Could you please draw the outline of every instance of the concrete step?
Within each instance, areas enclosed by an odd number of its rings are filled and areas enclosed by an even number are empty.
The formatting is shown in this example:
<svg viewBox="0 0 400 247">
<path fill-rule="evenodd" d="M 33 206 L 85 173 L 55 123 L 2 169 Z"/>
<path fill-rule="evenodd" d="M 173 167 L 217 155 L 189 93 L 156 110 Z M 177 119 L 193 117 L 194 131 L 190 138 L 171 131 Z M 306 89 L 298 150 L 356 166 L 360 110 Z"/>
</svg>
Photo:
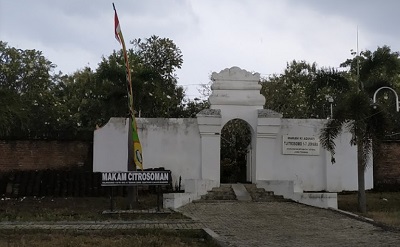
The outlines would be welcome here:
<svg viewBox="0 0 400 247">
<path fill-rule="evenodd" d="M 251 196 L 253 201 L 261 202 L 276 201 L 288 201 L 282 196 L 280 196 L 274 195 L 274 193 L 270 191 L 265 191 L 265 189 L 261 188 L 256 188 L 258 187 L 254 184 L 244 184 L 245 187 Z"/>
<path fill-rule="evenodd" d="M 219 187 L 214 188 L 206 194 L 201 196 L 201 199 L 193 201 L 196 202 L 208 202 L 231 201 L 237 201 L 235 200 L 244 201 L 266 202 L 273 201 L 289 201 L 280 196 L 276 196 L 273 192 L 269 191 L 265 191 L 265 189 L 261 188 L 257 188 L 256 184 L 243 184 L 237 183 L 239 184 L 223 184 Z"/>
<path fill-rule="evenodd" d="M 216 187 L 212 188 L 211 192 L 212 191 L 218 191 L 229 192 L 233 189 L 232 188 L 231 184 L 220 184 L 220 187 Z"/>
<path fill-rule="evenodd" d="M 217 194 L 208 194 L 201 196 L 201 199 L 204 200 L 236 200 L 236 196 L 234 195 Z"/>
<path fill-rule="evenodd" d="M 252 197 L 251 196 L 243 184 L 238 183 L 236 184 L 232 184 L 232 188 L 236 196 L 237 200 L 242 201 L 252 201 Z"/>
<path fill-rule="evenodd" d="M 235 200 L 237 199 L 235 194 L 233 190 L 231 185 L 225 184 L 221 184 L 221 186 L 220 187 L 216 187 L 214 188 L 205 195 L 202 195 L 200 200 L 198 201 L 218 201 L 231 200 Z"/>
</svg>

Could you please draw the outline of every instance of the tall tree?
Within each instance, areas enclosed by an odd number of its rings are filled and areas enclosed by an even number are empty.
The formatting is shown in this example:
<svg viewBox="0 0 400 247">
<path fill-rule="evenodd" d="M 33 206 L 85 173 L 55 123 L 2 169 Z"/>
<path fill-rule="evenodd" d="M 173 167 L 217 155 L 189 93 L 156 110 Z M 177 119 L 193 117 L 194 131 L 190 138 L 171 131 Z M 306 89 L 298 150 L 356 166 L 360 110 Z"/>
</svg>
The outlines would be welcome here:
<svg viewBox="0 0 400 247">
<path fill-rule="evenodd" d="M 382 86 L 388 86 L 398 88 L 400 87 L 400 80 L 399 76 L 400 72 L 400 57 L 399 52 L 393 52 L 389 46 L 378 47 L 376 51 L 364 50 L 358 55 L 343 62 L 340 66 L 344 68 L 348 68 L 353 80 L 360 80 L 360 89 L 364 90 L 371 95 L 378 88 Z"/>
<path fill-rule="evenodd" d="M 180 117 L 184 108 L 182 101 L 184 97 L 184 91 L 182 87 L 178 86 L 176 82 L 170 79 L 166 79 L 158 72 L 150 66 L 143 63 L 141 58 L 131 50 L 128 51 L 130 62 L 132 66 L 132 70 L 133 96 L 135 109 L 140 117 Z M 121 51 L 112 53 L 108 58 L 104 58 L 96 71 L 97 78 L 103 86 L 106 84 L 110 91 L 106 98 L 116 104 L 116 109 L 126 109 L 126 101 L 123 100 L 126 94 L 125 77 Z M 126 116 L 126 113 L 118 112 L 114 111 L 115 116 Z"/>
<path fill-rule="evenodd" d="M 135 39 L 131 42 L 134 46 L 135 54 L 139 57 L 141 62 L 145 65 L 150 67 L 159 74 L 162 78 L 166 79 L 172 83 L 176 83 L 176 77 L 175 70 L 180 69 L 183 63 L 183 56 L 181 51 L 171 39 L 165 38 L 161 38 L 154 35 L 144 41 L 140 39 Z"/>
<path fill-rule="evenodd" d="M 385 46 L 379 47 L 374 51 L 366 50 L 361 52 L 359 55 L 347 60 L 341 64 L 341 67 L 348 69 L 351 80 L 358 81 L 360 89 L 363 90 L 372 98 L 375 91 L 379 88 L 385 86 L 391 87 L 396 91 L 400 91 L 400 56 L 399 52 L 392 51 L 389 46 L 383 45 Z M 380 106 L 384 108 L 388 113 L 394 124 L 393 125 L 392 133 L 387 133 L 390 134 L 400 133 L 400 114 L 395 111 L 395 103 L 396 105 L 394 94 L 388 90 L 384 90 L 379 93 L 377 100 Z M 399 135 L 392 135 L 392 138 L 399 138 Z"/>
<path fill-rule="evenodd" d="M 55 65 L 45 58 L 41 52 L 36 50 L 23 50 L 10 47 L 4 42 L 0 42 L 0 104 L 4 107 L 0 107 L 0 137 L 11 134 L 27 137 L 33 137 L 39 133 L 43 136 L 48 133 L 61 131 L 74 132 L 81 130 L 91 130 L 108 122 L 110 117 L 128 117 L 127 96 L 124 65 L 122 51 L 114 51 L 111 55 L 102 58 L 97 69 L 83 68 L 69 75 L 58 74 L 54 73 Z M 183 62 L 181 50 L 169 39 L 153 36 L 143 41 L 135 40 L 133 49 L 128 50 L 133 77 L 134 91 L 134 103 L 137 115 L 144 117 L 192 117 L 208 104 L 202 102 L 184 99 L 185 93 L 183 87 L 177 85 L 176 69 L 181 68 Z"/>
<path fill-rule="evenodd" d="M 136 39 L 131 42 L 134 47 L 133 52 L 138 59 L 138 66 L 141 70 L 144 80 L 146 89 L 143 96 L 138 98 L 147 99 L 153 102 L 152 107 L 137 108 L 144 112 L 145 108 L 149 113 L 143 112 L 145 116 L 172 117 L 178 117 L 183 114 L 184 108 L 182 101 L 185 95 L 183 88 L 177 85 L 177 76 L 175 73 L 177 69 L 180 69 L 183 63 L 183 56 L 181 51 L 171 39 L 163 38 L 154 35 L 144 40 Z"/>
<path fill-rule="evenodd" d="M 331 153 L 332 157 L 332 163 L 335 163 L 335 139 L 341 134 L 343 130 L 347 130 L 352 136 L 350 143 L 357 146 L 357 159 L 358 181 L 358 210 L 362 213 L 366 213 L 365 170 L 370 156 L 372 152 L 373 144 L 376 144 L 385 135 L 385 131 L 388 127 L 390 122 L 389 121 L 386 112 L 380 108 L 376 108 L 371 107 L 371 102 L 368 94 L 361 90 L 354 90 L 346 94 L 346 95 L 335 108 L 334 118 L 328 120 L 328 121 L 320 133 L 321 145 Z"/>
<path fill-rule="evenodd" d="M 338 72 L 337 70 L 329 68 L 324 69 L 318 69 L 310 84 L 309 83 L 305 91 L 306 99 L 309 111 L 309 117 L 324 119 L 331 118 L 333 108 L 341 101 L 346 92 L 354 88 L 354 85 L 346 78 L 347 76 L 345 72 Z"/>
<path fill-rule="evenodd" d="M 348 92 L 335 108 L 334 118 L 329 120 L 321 132 L 320 138 L 322 146 L 332 153 L 332 162 L 335 162 L 334 156 L 335 152 L 335 140 L 344 128 L 352 134 L 351 143 L 357 146 L 358 193 L 358 210 L 362 213 L 366 213 L 367 209 L 365 187 L 365 172 L 368 159 L 373 149 L 373 145 L 377 145 L 391 129 L 393 121 L 388 117 L 390 113 L 385 106 L 381 105 L 371 107 L 371 99 L 372 95 L 376 89 L 382 86 L 395 86 L 398 82 L 400 69 L 399 54 L 391 52 L 389 47 L 385 46 L 377 49 L 375 52 L 366 51 L 361 53 L 361 55 L 346 61 L 340 66 L 349 67 L 350 80 L 353 80 L 358 86 Z"/>
<path fill-rule="evenodd" d="M 330 117 L 330 112 L 331 104 L 335 105 L 340 99 L 341 95 L 350 89 L 351 85 L 344 75 L 333 69 L 327 68 L 318 69 L 316 63 L 310 64 L 304 61 L 294 61 L 288 63 L 284 73 L 280 75 L 275 75 L 263 81 L 261 92 L 266 98 L 265 108 L 273 110 L 282 113 L 285 118 L 325 118 Z M 327 101 L 330 97 L 334 102 Z"/>
<path fill-rule="evenodd" d="M 59 122 L 65 131 L 89 130 L 93 130 L 96 125 L 100 125 L 108 121 L 106 112 L 115 105 L 111 104 L 107 106 L 103 103 L 104 99 L 110 91 L 108 89 L 105 85 L 101 85 L 96 79 L 96 75 L 90 68 L 86 67 L 73 73 L 74 74 L 62 76 L 59 81 L 54 91 L 57 99 L 56 107 L 59 114 Z"/>
<path fill-rule="evenodd" d="M 285 118 L 308 118 L 309 114 L 309 108 L 307 104 L 305 91 L 315 75 L 317 69 L 316 68 L 316 63 L 310 64 L 304 61 L 293 61 L 287 64 L 286 68 L 283 74 L 279 75 L 274 75 L 262 82 L 262 86 L 261 93 L 265 96 L 266 100 L 264 108 L 270 109 L 282 113 Z"/>
<path fill-rule="evenodd" d="M 128 49 L 128 57 L 130 61 L 133 87 L 133 99 L 137 117 L 187 117 L 193 115 L 192 111 L 198 106 L 189 100 L 186 104 L 183 100 L 185 95 L 183 88 L 177 85 L 177 79 L 174 73 L 183 64 L 181 52 L 171 40 L 153 36 L 145 41 L 136 41 L 134 49 Z M 97 125 L 104 125 L 112 117 L 128 117 L 126 78 L 122 49 L 102 58 L 95 72 L 88 68 L 76 71 L 73 75 L 64 76 L 58 84 L 57 97 L 64 105 L 60 108 L 70 120 L 73 129 L 77 126 L 84 129 L 92 129 Z"/>
<path fill-rule="evenodd" d="M 53 131 L 57 126 L 57 117 L 53 107 L 55 103 L 55 99 L 53 94 L 54 82 L 54 76 L 57 76 L 53 72 L 55 65 L 45 58 L 41 52 L 36 50 L 23 50 L 10 47 L 4 42 L 0 41 L 0 94 L 4 95 L 1 100 L 5 106 L 0 112 L 0 134 L 10 134 L 11 132 L 16 135 L 35 135 L 40 132 L 43 133 Z"/>
</svg>

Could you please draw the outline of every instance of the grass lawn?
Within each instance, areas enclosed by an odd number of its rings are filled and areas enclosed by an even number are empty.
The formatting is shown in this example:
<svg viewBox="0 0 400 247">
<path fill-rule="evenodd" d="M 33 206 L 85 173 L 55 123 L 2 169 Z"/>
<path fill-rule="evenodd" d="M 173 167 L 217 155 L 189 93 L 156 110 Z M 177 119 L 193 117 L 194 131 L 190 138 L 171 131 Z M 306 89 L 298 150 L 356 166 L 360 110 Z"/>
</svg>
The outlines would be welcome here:
<svg viewBox="0 0 400 247">
<path fill-rule="evenodd" d="M 116 220 L 161 219 L 181 219 L 186 218 L 182 215 L 174 212 L 163 214 L 140 214 L 136 213 L 114 214 L 102 214 L 103 210 L 110 210 L 110 199 L 103 197 L 85 197 L 63 198 L 53 198 L 49 197 L 37 198 L 30 197 L 26 198 L 0 198 L 0 220 L 3 221 L 87 221 Z M 156 195 L 148 194 L 150 195 L 140 195 L 138 209 L 143 209 L 156 208 Z M 124 210 L 126 203 L 126 198 L 119 197 L 115 199 L 115 209 Z"/>
<path fill-rule="evenodd" d="M 0 246 L 31 247 L 76 246 L 94 246 L 98 247 L 121 246 L 121 247 L 132 246 L 143 247 L 141 246 L 164 247 L 184 247 L 195 246 L 193 247 L 219 246 L 211 240 L 207 238 L 204 232 L 200 230 L 150 230 L 149 229 L 132 231 L 124 230 L 90 231 L 50 231 L 28 230 L 24 230 L 0 231 Z"/>
<path fill-rule="evenodd" d="M 219 246 L 214 241 L 210 240 L 207 234 L 201 230 L 138 229 L 132 230 L 101 230 L 97 231 L 93 230 L 80 231 L 74 230 L 36 230 L 18 229 L 16 230 L 0 230 L 0 247 L 5 246 L 21 247 L 40 246 L 46 247 L 61 246 L 94 246 L 98 247 L 119 246 L 149 246 L 156 247 L 160 246 L 173 247 L 178 246 L 182 247 L 189 246 L 199 247 L 214 246 Z M 80 221 L 125 220 L 153 220 L 186 219 L 186 217 L 181 214 L 173 212 L 169 213 L 158 213 L 154 214 L 148 213 L 102 214 L 103 210 L 110 210 L 110 198 L 94 197 L 58 198 L 43 197 L 45 198 L 0 198 L 0 221 Z M 151 194 L 139 196 L 139 204 L 136 209 L 143 209 L 156 208 L 156 196 Z M 126 198 L 115 198 L 115 209 L 125 209 L 126 202 Z"/>
<path fill-rule="evenodd" d="M 363 215 L 376 221 L 390 226 L 396 227 L 400 227 L 400 192 L 379 192 L 367 191 L 367 214 Z M 338 194 L 338 205 L 339 209 L 359 214 L 357 213 L 357 192 L 349 192 L 345 193 Z"/>
</svg>

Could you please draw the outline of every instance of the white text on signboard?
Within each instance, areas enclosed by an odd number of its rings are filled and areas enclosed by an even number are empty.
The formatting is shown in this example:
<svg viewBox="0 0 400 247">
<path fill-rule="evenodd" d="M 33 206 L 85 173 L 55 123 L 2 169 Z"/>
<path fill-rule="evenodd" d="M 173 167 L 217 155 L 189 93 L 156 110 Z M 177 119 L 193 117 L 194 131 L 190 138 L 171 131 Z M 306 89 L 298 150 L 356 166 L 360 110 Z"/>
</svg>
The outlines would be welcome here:
<svg viewBox="0 0 400 247">
<path fill-rule="evenodd" d="M 120 172 L 108 172 L 102 173 L 102 186 L 106 186 L 129 185 L 167 185 L 171 183 L 171 172 L 166 170 L 164 171 L 142 171 Z"/>
</svg>

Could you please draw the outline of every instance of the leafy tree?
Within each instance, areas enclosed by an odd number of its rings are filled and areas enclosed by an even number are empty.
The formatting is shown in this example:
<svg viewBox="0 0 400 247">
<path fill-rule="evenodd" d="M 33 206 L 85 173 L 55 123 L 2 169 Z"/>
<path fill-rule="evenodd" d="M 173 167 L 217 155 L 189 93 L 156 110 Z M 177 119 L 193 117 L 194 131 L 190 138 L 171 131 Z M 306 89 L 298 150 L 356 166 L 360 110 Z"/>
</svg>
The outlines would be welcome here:
<svg viewBox="0 0 400 247">
<path fill-rule="evenodd" d="M 180 49 L 170 39 L 153 36 L 143 41 L 139 39 L 132 41 L 134 48 L 127 51 L 132 71 L 133 94 L 134 104 L 137 114 L 143 117 L 180 117 L 186 114 L 186 108 L 183 103 L 184 95 L 185 97 L 183 88 L 177 85 L 177 79 L 175 73 L 176 69 L 181 68 L 183 61 Z M 108 100 L 107 105 L 114 105 L 114 110 L 110 109 L 110 111 L 105 118 L 113 116 L 127 116 L 126 107 L 126 86 L 124 65 L 122 51 L 112 53 L 108 58 L 103 58 L 96 72 L 96 76 L 102 85 L 109 88 L 105 100 Z"/>
<path fill-rule="evenodd" d="M 96 125 L 100 125 L 108 120 L 103 117 L 105 111 L 114 106 L 112 104 L 108 107 L 105 108 L 105 104 L 103 104 L 103 98 L 108 92 L 105 87 L 96 80 L 96 74 L 89 68 L 88 67 L 77 71 L 70 75 L 62 76 L 54 91 L 57 99 L 56 107 L 59 114 L 59 123 L 64 130 L 73 132 L 79 130 L 93 130 Z"/>
<path fill-rule="evenodd" d="M 127 50 L 132 76 L 134 105 L 137 116 L 146 117 L 191 117 L 195 115 L 194 111 L 202 107 L 202 104 L 196 101 L 184 101 L 184 89 L 177 85 L 174 73 L 176 69 L 181 67 L 182 61 L 182 56 L 180 51 L 171 40 L 154 36 L 144 41 L 136 41 L 135 49 Z M 93 71 L 88 68 L 81 69 L 69 76 L 64 76 L 58 84 L 57 91 L 57 96 L 62 106 L 58 109 L 65 115 L 63 123 L 70 123 L 72 128 L 92 129 L 97 125 L 104 125 L 112 117 L 128 117 L 127 85 L 122 50 L 118 50 L 107 57 L 103 57 L 97 69 Z M 159 51 L 163 51 L 167 57 L 160 57 Z"/>
<path fill-rule="evenodd" d="M 336 107 L 337 103 L 341 101 L 346 92 L 352 89 L 354 86 L 346 77 L 346 73 L 342 72 L 338 72 L 336 69 L 319 69 L 316 73 L 311 82 L 307 87 L 305 91 L 306 99 L 309 111 L 309 118 L 315 118 L 326 119 L 331 117 L 331 110 Z"/>
<path fill-rule="evenodd" d="M 57 126 L 56 122 L 57 117 L 53 107 L 55 100 L 53 93 L 54 84 L 53 79 L 56 75 L 53 74 L 54 65 L 42 55 L 42 52 L 34 50 L 23 50 L 10 47 L 4 42 L 0 42 L 0 87 L 1 101 L 5 107 L 0 112 L 0 135 L 6 135 L 10 134 L 17 135 L 28 135 L 33 136 L 38 132 L 53 131 Z"/>
<path fill-rule="evenodd" d="M 165 79 L 171 83 L 176 83 L 176 77 L 175 70 L 181 68 L 183 61 L 183 56 L 180 49 L 176 45 L 171 39 L 165 38 L 161 38 L 154 35 L 149 38 L 145 39 L 144 43 L 141 39 L 136 39 L 131 42 L 135 48 L 135 54 L 140 58 L 140 62 L 149 67 L 153 70 L 157 72 L 163 79 Z"/>
<path fill-rule="evenodd" d="M 180 69 L 183 63 L 183 56 L 181 51 L 171 39 L 163 38 L 154 35 L 142 41 L 141 39 L 136 39 L 131 42 L 134 46 L 133 53 L 138 57 L 137 66 L 141 70 L 139 74 L 144 80 L 144 95 L 138 97 L 142 103 L 148 102 L 152 102 L 151 105 L 143 105 L 143 107 L 137 107 L 143 112 L 143 116 L 156 117 L 180 117 L 184 112 L 184 105 L 182 105 L 182 101 L 185 97 L 183 88 L 177 85 L 177 77 L 175 73 L 177 69 Z"/>
<path fill-rule="evenodd" d="M 42 52 L 34 50 L 24 50 L 8 47 L 7 43 L 0 41 L 0 104 L 4 106 L 0 110 L 0 136 L 17 135 L 23 137 L 46 137 L 48 133 L 61 131 L 73 133 L 80 130 L 93 130 L 96 125 L 100 126 L 108 122 L 110 117 L 126 117 L 128 114 L 125 67 L 121 50 L 115 51 L 107 57 L 103 57 L 95 72 L 89 68 L 80 69 L 71 75 L 55 74 L 53 70 L 56 66 L 44 57 Z M 176 69 L 181 68 L 183 62 L 181 50 L 169 39 L 153 36 L 143 41 L 137 40 L 133 41 L 134 47 L 128 51 L 133 77 L 134 91 L 134 103 L 137 114 L 143 117 L 193 117 L 208 104 L 204 101 L 184 99 L 185 93 L 183 87 L 177 85 Z"/>
<path fill-rule="evenodd" d="M 0 105 L 3 107 L 0 107 L 0 136 L 7 136 L 11 134 L 14 130 L 18 128 L 22 129 L 26 129 L 27 122 L 28 120 L 25 112 L 22 108 L 22 104 L 21 99 L 17 96 L 19 95 L 13 92 L 13 91 L 2 88 L 0 88 Z"/>
<path fill-rule="evenodd" d="M 188 100 L 184 99 L 183 102 L 184 107 L 183 110 L 181 117 L 191 118 L 195 118 L 197 114 L 198 113 L 202 110 L 204 109 L 208 109 L 210 106 L 208 100 L 201 100 L 197 98 L 193 99 L 195 100 Z"/>
<path fill-rule="evenodd" d="M 172 82 L 168 79 L 164 79 L 157 71 L 153 70 L 151 66 L 145 65 L 141 62 L 141 58 L 131 50 L 129 50 L 129 57 L 132 68 L 133 97 L 134 101 L 134 106 L 137 112 L 142 117 L 179 117 L 183 110 L 182 101 L 184 97 L 184 92 L 183 88 L 176 85 L 176 82 Z M 125 75 L 122 51 L 112 53 L 107 59 L 104 57 L 96 72 L 97 79 L 101 82 L 102 85 L 108 87 L 108 93 L 104 100 L 110 101 L 106 104 L 115 103 L 115 110 L 110 112 L 109 116 L 127 116 L 127 110 L 126 87 Z"/>
<path fill-rule="evenodd" d="M 263 82 L 261 92 L 266 98 L 266 102 L 264 108 L 270 109 L 282 113 L 287 118 L 307 118 L 309 114 L 309 111 L 306 99 L 306 89 L 313 79 L 316 72 L 316 64 L 309 64 L 304 61 L 296 62 L 298 61 L 293 61 L 287 64 L 283 74 L 279 75 L 274 75 Z"/>
<path fill-rule="evenodd" d="M 391 87 L 396 91 L 400 91 L 400 56 L 399 52 L 393 52 L 388 45 L 376 48 L 378 49 L 374 51 L 367 50 L 363 51 L 359 55 L 347 60 L 341 64 L 341 67 L 348 68 L 350 79 L 359 82 L 359 87 L 363 90 L 372 98 L 375 91 L 379 88 L 385 86 Z M 377 100 L 380 106 L 384 108 L 384 110 L 388 112 L 390 118 L 393 122 L 393 127 L 388 134 L 400 133 L 400 114 L 395 111 L 396 100 L 393 93 L 384 89 L 383 91 L 379 93 Z M 398 138 L 398 135 L 392 135 L 391 138 Z"/>
<path fill-rule="evenodd" d="M 266 101 L 264 108 L 270 109 L 282 113 L 287 118 L 326 118 L 330 116 L 330 104 L 327 98 L 332 98 L 334 104 L 339 101 L 342 94 L 350 89 L 351 86 L 348 80 L 344 77 L 343 73 L 340 73 L 333 69 L 317 69 L 316 63 L 310 64 L 304 61 L 294 61 L 288 63 L 284 73 L 280 75 L 275 75 L 263 81 L 261 92 L 265 97 Z"/>
<path fill-rule="evenodd" d="M 399 76 L 400 72 L 400 58 L 399 52 L 392 52 L 390 46 L 385 46 L 379 47 L 373 52 L 369 50 L 363 51 L 357 56 L 351 59 L 348 59 L 340 65 L 341 67 L 348 68 L 353 80 L 357 81 L 359 75 L 360 88 L 371 94 L 378 88 L 382 86 L 388 86 L 398 88 L 400 85 L 400 80 Z"/>
</svg>

